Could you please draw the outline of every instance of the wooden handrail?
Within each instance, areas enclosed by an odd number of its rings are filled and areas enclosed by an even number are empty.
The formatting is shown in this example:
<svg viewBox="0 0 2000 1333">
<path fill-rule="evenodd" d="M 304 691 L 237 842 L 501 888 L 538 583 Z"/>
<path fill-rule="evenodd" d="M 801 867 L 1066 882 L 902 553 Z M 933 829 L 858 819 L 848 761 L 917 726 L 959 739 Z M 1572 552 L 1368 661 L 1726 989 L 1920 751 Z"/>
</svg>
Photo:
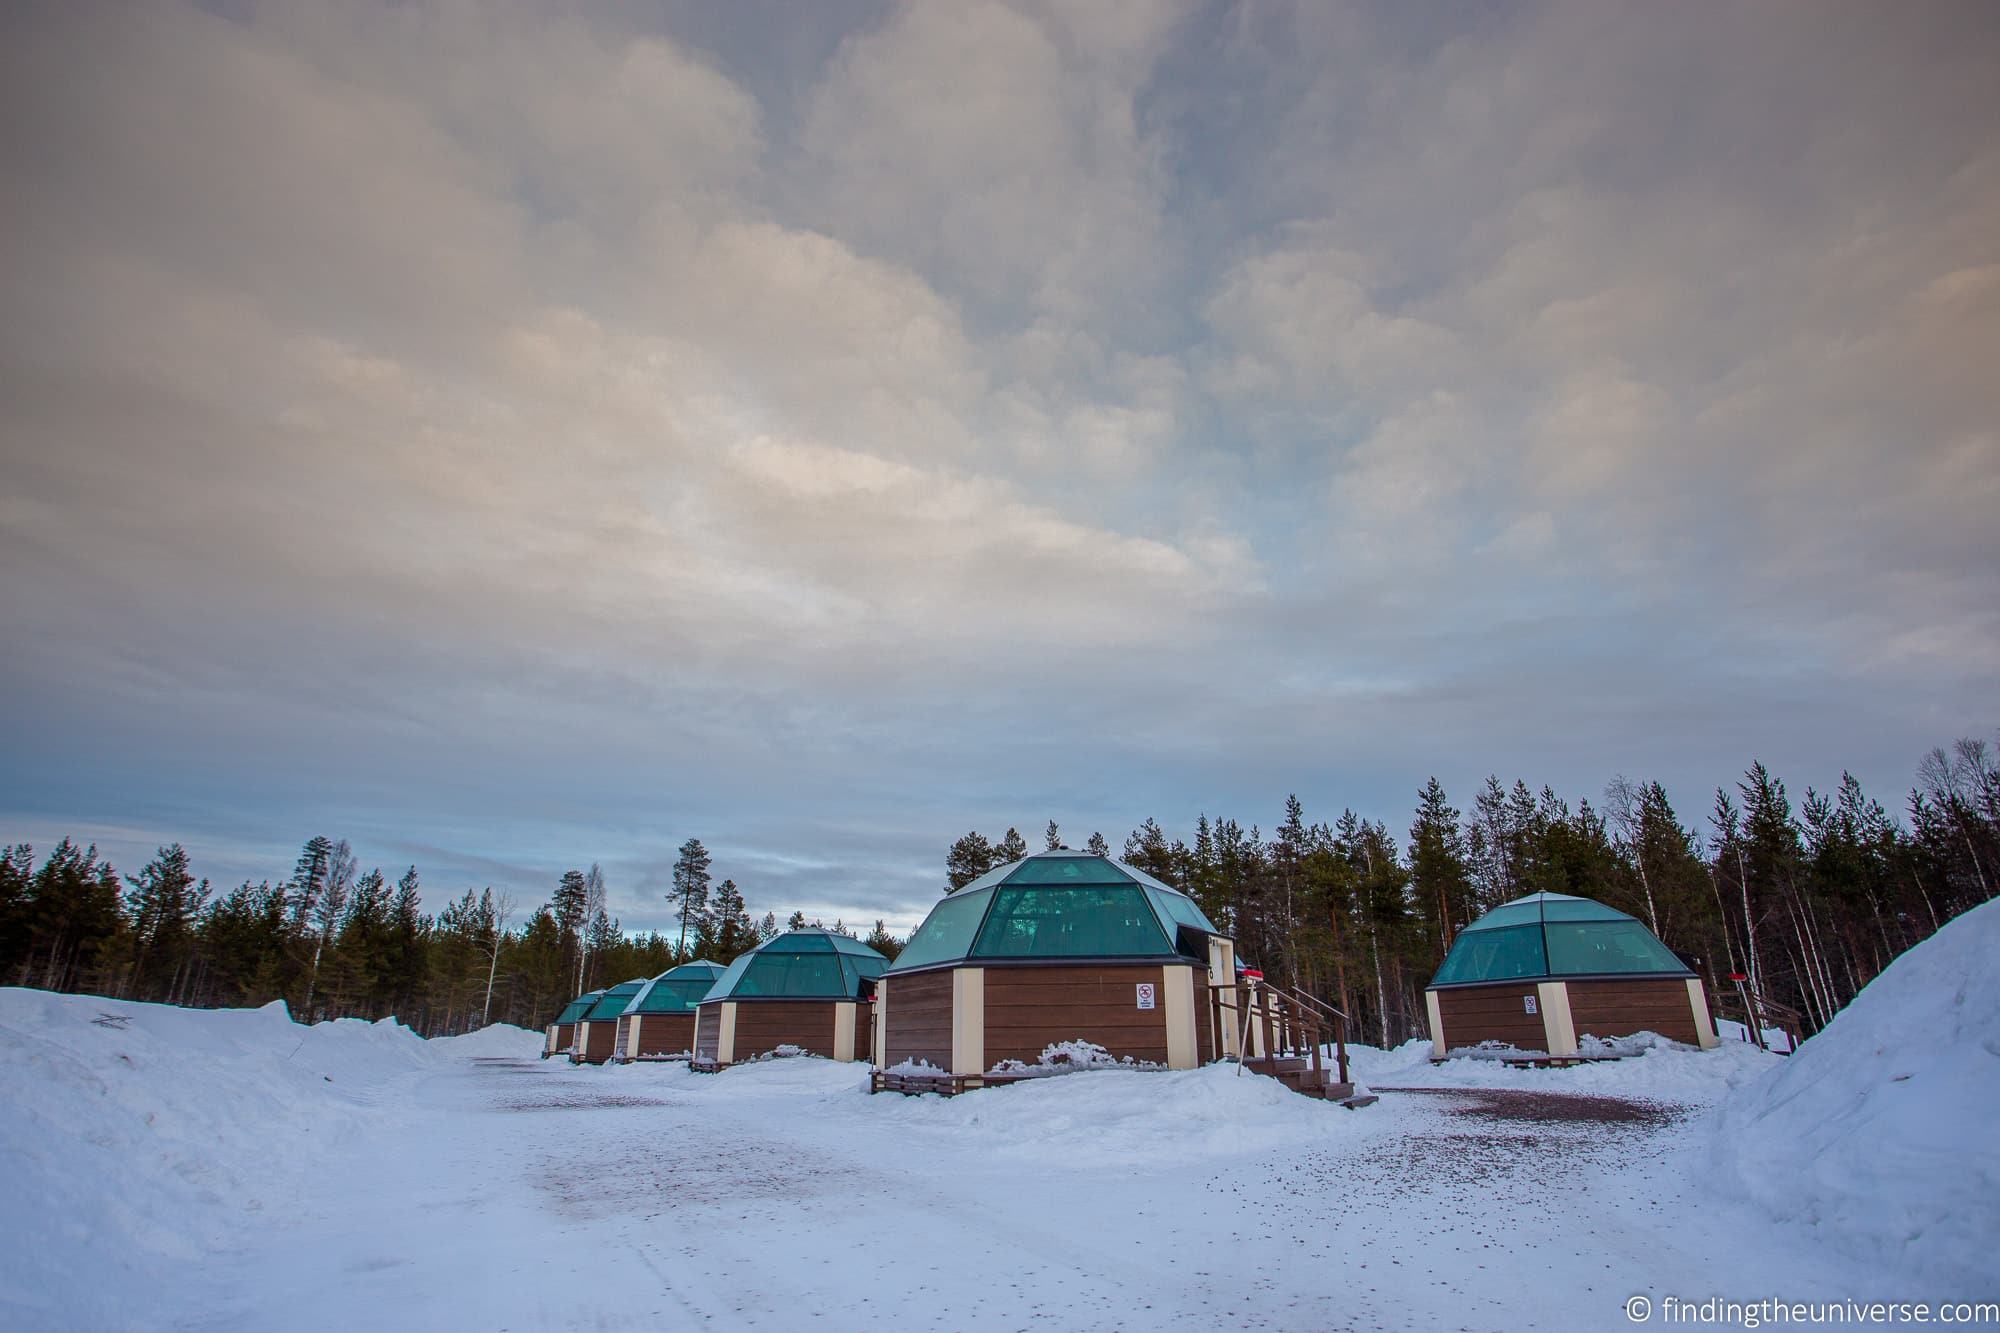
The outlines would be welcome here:
<svg viewBox="0 0 2000 1333">
<path fill-rule="evenodd" d="M 1256 981 L 1208 982 L 1211 992 L 1248 990 L 1251 994 L 1241 1007 L 1238 1053 L 1239 1062 L 1248 1059 L 1248 1039 L 1252 1023 L 1261 1020 L 1264 1025 L 1266 1056 L 1274 1060 L 1286 1053 L 1305 1053 L 1314 1071 L 1323 1073 L 1322 1028 L 1332 1028 L 1339 1079 L 1344 1084 L 1350 1081 L 1345 1037 L 1349 1016 L 1336 1007 L 1296 989 L 1264 978 Z M 1216 1005 L 1218 1018 L 1222 1004 L 1218 995 Z M 1255 991 L 1262 988 L 1261 1004 Z"/>
</svg>

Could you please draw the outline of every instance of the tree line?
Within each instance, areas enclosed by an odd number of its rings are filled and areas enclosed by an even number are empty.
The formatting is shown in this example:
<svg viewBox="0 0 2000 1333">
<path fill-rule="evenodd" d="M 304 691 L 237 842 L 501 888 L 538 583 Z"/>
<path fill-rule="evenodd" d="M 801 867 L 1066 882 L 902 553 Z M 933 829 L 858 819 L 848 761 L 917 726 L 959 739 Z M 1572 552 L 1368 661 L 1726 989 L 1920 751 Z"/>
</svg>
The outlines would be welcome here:
<svg viewBox="0 0 2000 1333">
<path fill-rule="evenodd" d="M 1795 805 L 1784 783 L 1759 763 L 1716 793 L 1697 822 L 1680 816 L 1660 782 L 1614 779 L 1597 804 L 1489 777 L 1462 809 L 1434 778 L 1419 792 L 1406 834 L 1347 810 L 1330 822 L 1311 822 L 1295 796 L 1272 830 L 1201 814 L 1188 841 L 1148 818 L 1123 841 L 1122 859 L 1191 895 L 1250 963 L 1333 1002 L 1356 1019 L 1355 1038 L 1393 1044 L 1424 1032 L 1423 989 L 1464 925 L 1500 902 L 1542 890 L 1593 897 L 1634 914 L 1695 965 L 1719 1000 L 1739 972 L 1757 992 L 1799 1011 L 1814 1031 L 1900 953 L 2000 887 L 2000 765 L 1983 741 L 1964 740 L 1924 757 L 1898 818 L 1847 774 L 1832 792 L 1808 789 Z M 697 838 L 679 847 L 667 896 L 675 929 L 629 933 L 608 912 L 601 868 L 568 869 L 524 920 L 511 894 L 471 889 L 426 912 L 418 870 L 361 872 L 349 843 L 317 835 L 305 843 L 289 876 L 215 891 L 178 843 L 166 846 L 136 874 L 123 876 L 94 849 L 65 838 L 38 866 L 26 843 L 0 849 L 0 982 L 204 1007 L 258 1005 L 282 998 L 301 1019 L 396 1016 L 426 1036 L 465 1031 L 490 1021 L 541 1027 L 575 994 L 699 958 L 725 963 L 786 929 L 812 925 L 802 914 L 753 916 L 733 878 L 714 879 L 710 854 Z M 1016 828 L 995 839 L 969 832 L 948 847 L 945 880 L 954 888 L 1030 850 Z M 864 941 L 892 958 L 902 945 L 878 919 Z M 1045 847 L 1065 845 L 1054 821 L 1043 830 Z M 1102 834 L 1091 834 L 1084 848 L 1112 855 Z"/>
<path fill-rule="evenodd" d="M 288 877 L 240 884 L 223 894 L 195 875 L 190 856 L 178 842 L 164 847 L 136 874 L 123 876 L 95 849 L 64 838 L 38 866 L 27 843 L 0 849 L 0 983 L 199 1007 L 250 1007 L 282 999 L 301 1020 L 397 1017 L 424 1035 L 446 1035 L 497 1022 L 543 1027 L 568 1000 L 587 990 L 660 971 L 697 957 L 725 963 L 781 932 L 775 913 L 754 920 L 734 880 L 713 881 L 710 855 L 697 838 L 679 848 L 669 898 L 679 925 L 675 932 L 627 933 L 607 910 L 604 874 L 598 865 L 562 872 L 546 900 L 519 922 L 512 895 L 468 888 L 433 913 L 424 909 L 419 871 L 411 865 L 392 883 L 380 867 L 362 873 L 349 842 L 316 835 L 305 843 Z M 892 956 L 901 944 L 877 921 L 866 942 Z M 794 911 L 784 928 L 823 924 Z"/>
<path fill-rule="evenodd" d="M 1682 817 L 1659 782 L 1614 778 L 1597 804 L 1489 776 L 1464 809 L 1433 779 L 1420 790 L 1405 834 L 1346 810 L 1330 822 L 1310 822 L 1295 795 L 1272 830 L 1202 814 L 1187 841 L 1148 818 L 1123 843 L 1122 860 L 1190 894 L 1247 959 L 1278 980 L 1328 999 L 1355 1020 L 1354 1037 L 1387 1045 L 1427 1034 L 1423 991 L 1461 929 L 1498 904 L 1541 890 L 1594 898 L 1637 916 L 1702 974 L 1712 999 L 1727 1004 L 1740 974 L 1753 993 L 1798 1011 L 1806 1031 L 1816 1031 L 1896 956 L 2000 889 L 2000 765 L 1983 740 L 1967 739 L 1925 756 L 1898 820 L 1849 773 L 1828 793 L 1807 788 L 1800 801 L 1760 762 L 1714 794 L 1699 822 Z M 998 840 L 968 832 L 946 851 L 946 880 L 953 889 L 1027 852 L 1025 840 L 1012 828 Z M 1064 846 L 1056 823 L 1044 831 L 1049 849 Z M 1093 833 L 1086 848 L 1106 855 L 1105 838 Z"/>
</svg>

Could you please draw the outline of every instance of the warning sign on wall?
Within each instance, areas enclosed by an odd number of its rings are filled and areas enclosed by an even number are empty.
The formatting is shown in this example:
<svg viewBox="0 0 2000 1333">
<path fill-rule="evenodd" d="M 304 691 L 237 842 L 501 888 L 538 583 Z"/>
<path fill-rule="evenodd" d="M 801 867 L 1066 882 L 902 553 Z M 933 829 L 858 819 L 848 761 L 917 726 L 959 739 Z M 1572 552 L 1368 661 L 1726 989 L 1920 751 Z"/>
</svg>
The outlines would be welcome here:
<svg viewBox="0 0 2000 1333">
<path fill-rule="evenodd" d="M 1529 1015 L 1534 1015 L 1538 1013 L 1537 999 L 1534 995 L 1523 996 L 1524 1012 Z"/>
<path fill-rule="evenodd" d="M 1154 983 L 1136 983 L 1136 1007 L 1141 1010 L 1153 1010 L 1156 1006 L 1156 987 Z"/>
</svg>

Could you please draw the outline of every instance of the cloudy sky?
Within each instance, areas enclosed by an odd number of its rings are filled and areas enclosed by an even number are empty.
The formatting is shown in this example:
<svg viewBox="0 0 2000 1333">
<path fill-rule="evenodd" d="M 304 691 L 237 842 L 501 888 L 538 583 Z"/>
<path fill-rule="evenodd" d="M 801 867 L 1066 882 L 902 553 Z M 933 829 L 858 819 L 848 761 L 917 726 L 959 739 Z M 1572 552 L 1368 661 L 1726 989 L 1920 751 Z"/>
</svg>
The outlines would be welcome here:
<svg viewBox="0 0 2000 1333">
<path fill-rule="evenodd" d="M 434 890 L 490 883 L 538 900 L 562 868 L 601 859 L 627 926 L 655 925 L 673 848 L 700 835 L 757 909 L 911 922 L 936 895 L 944 844 L 964 829 L 1124 833 L 1148 814 L 1183 832 L 1202 809 L 1269 824 L 1294 789 L 1317 818 L 1349 805 L 1401 827 L 1427 774 L 1462 801 L 1489 770 L 1593 796 L 1615 772 L 1664 779 L 1687 817 L 1755 757 L 1803 789 L 1850 769 L 1892 802 L 1927 747 L 2000 724 L 2000 24 L 1991 5 L 880 4 L 54 3 L 0 15 L 0 606 L 0 837 L 93 837 L 127 868 L 179 838 L 218 881 L 282 875 L 307 835 L 349 836 L 365 864 L 420 864 Z"/>
</svg>

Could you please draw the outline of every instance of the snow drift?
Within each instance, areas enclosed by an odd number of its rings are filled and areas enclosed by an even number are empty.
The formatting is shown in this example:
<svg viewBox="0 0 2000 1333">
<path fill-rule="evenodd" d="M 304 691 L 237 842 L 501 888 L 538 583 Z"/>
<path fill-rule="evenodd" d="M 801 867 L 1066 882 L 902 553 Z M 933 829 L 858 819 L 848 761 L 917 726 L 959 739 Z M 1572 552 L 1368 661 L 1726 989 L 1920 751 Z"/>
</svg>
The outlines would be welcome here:
<svg viewBox="0 0 2000 1333">
<path fill-rule="evenodd" d="M 1745 1195 L 1774 1217 L 1810 1227 L 1824 1241 L 1857 1260 L 1940 1284 L 1940 1290 L 1908 1295 L 1991 1298 L 2000 1268 L 2000 1138 L 1991 1123 L 2000 1098 L 2000 901 L 1967 912 L 1894 962 L 1825 1028 L 1769 1077 L 1745 1086 L 1723 1104 L 1715 1125 L 1717 1155 L 1726 1187 Z"/>
<path fill-rule="evenodd" d="M 380 1119 L 385 1089 L 442 1062 L 474 1055 L 534 1055 L 541 1037 L 518 1029 L 491 1028 L 468 1037 L 427 1042 L 393 1020 L 296 1024 L 280 1002 L 255 1010 L 204 1011 L 0 987 L 0 1177 L 9 1181 L 0 1198 L 0 1324 L 21 1327 L 123 1327 L 148 1304 L 140 1293 L 170 1267 L 190 1265 L 240 1245 L 243 1229 L 277 1220 L 294 1191 L 313 1188 L 305 1170 L 315 1148 Z M 49 1305 L 56 1273 L 67 1296 L 59 1311 Z"/>
</svg>

